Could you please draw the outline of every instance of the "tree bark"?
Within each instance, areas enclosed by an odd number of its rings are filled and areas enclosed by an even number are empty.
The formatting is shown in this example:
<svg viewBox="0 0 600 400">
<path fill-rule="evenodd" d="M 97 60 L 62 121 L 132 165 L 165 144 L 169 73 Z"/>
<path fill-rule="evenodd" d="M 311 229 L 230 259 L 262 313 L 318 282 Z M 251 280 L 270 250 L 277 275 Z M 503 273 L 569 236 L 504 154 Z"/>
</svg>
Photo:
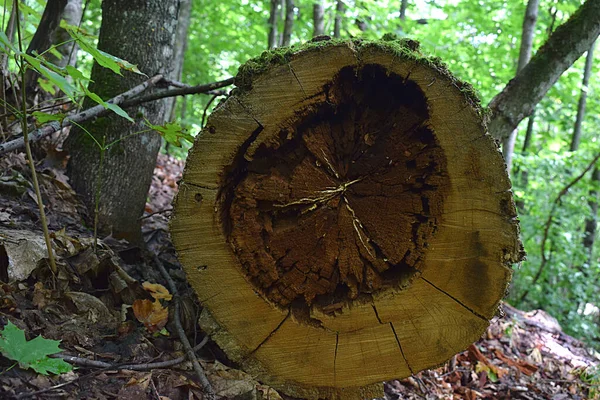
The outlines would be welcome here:
<svg viewBox="0 0 600 400">
<path fill-rule="evenodd" d="M 64 44 L 58 47 L 57 51 L 61 54 L 61 58 L 57 58 L 51 53 L 48 55 L 49 61 L 60 67 L 64 67 L 69 65 L 74 67 L 76 64 L 78 51 L 79 49 L 75 41 Z M 63 12 L 62 18 L 68 25 L 78 26 L 82 17 L 82 0 L 68 0 Z M 52 42 L 54 44 L 65 43 L 71 39 L 69 33 L 64 29 L 59 26 L 56 30 Z"/>
<path fill-rule="evenodd" d="M 295 6 L 294 4 L 294 0 L 285 0 L 286 9 L 285 10 L 285 18 L 284 31 L 282 37 L 282 46 L 289 46 L 291 42 L 291 37 L 293 29 L 294 19 L 294 10 Z"/>
<path fill-rule="evenodd" d="M 192 0 L 180 0 L 179 13 L 178 17 L 173 60 L 173 65 L 175 69 L 173 73 L 173 78 L 177 81 L 181 81 L 184 65 L 184 58 L 188 45 L 188 33 L 191 20 Z M 167 108 L 170 122 L 175 119 L 176 105 L 176 97 L 167 99 Z M 182 101 L 184 103 L 185 96 Z"/>
<path fill-rule="evenodd" d="M 278 21 L 278 9 L 280 2 L 279 0 L 270 0 L 270 11 L 268 23 L 269 27 L 268 42 L 268 49 L 275 48 L 278 43 L 278 31 L 277 27 Z"/>
<path fill-rule="evenodd" d="M 522 70 L 531 58 L 532 49 L 539 4 L 539 0 L 529 0 L 527 5 L 522 27 L 522 32 L 520 50 L 517 69 L 517 73 Z M 515 128 L 507 138 L 503 142 L 503 152 L 509 176 L 512 168 L 512 158 L 518 130 Z"/>
<path fill-rule="evenodd" d="M 200 325 L 233 360 L 254 376 L 294 397 L 355 400 L 382 396 L 380 381 L 405 377 L 446 360 L 481 336 L 497 309 L 511 275 L 510 265 L 522 258 L 516 213 L 503 160 L 492 138 L 486 135 L 482 112 L 473 96 L 460 90 L 465 85 L 409 47 L 396 43 L 357 40 L 343 43 L 323 41 L 298 50 L 281 63 L 268 56 L 263 63 L 241 66 L 236 80 L 241 86 L 213 112 L 191 150 L 175 204 L 171 228 L 173 241 L 190 283 L 204 302 Z"/>
<path fill-rule="evenodd" d="M 402 0 L 400 10 L 400 19 L 401 21 L 405 21 L 406 17 L 406 12 L 408 5 L 408 0 Z"/>
<path fill-rule="evenodd" d="M 336 38 L 340 38 L 341 34 L 341 30 L 344 11 L 345 6 L 343 1 L 342 0 L 338 0 L 336 4 L 336 12 L 334 22 L 334 37 Z"/>
<path fill-rule="evenodd" d="M 586 250 L 588 259 L 588 264 L 591 265 L 592 263 L 593 249 L 597 230 L 598 220 L 598 211 L 600 200 L 599 192 L 594 189 L 589 192 L 590 199 L 589 204 L 591 211 L 590 217 L 586 219 L 584 231 L 583 245 Z M 592 173 L 591 182 L 594 187 L 600 183 L 600 169 L 596 166 Z"/>
<path fill-rule="evenodd" d="M 28 46 L 26 54 L 40 54 L 49 49 L 52 44 L 52 39 L 56 30 L 59 26 L 67 0 L 48 0 L 38 27 Z M 31 99 L 33 92 L 36 85 L 38 74 L 31 69 L 26 72 L 24 87 Z"/>
<path fill-rule="evenodd" d="M 579 58 L 584 52 L 588 50 L 600 33 L 600 0 L 587 0 L 570 18 L 567 22 L 558 27 L 530 61 L 490 103 L 489 107 L 492 112 L 492 116 L 488 125 L 489 131 L 496 139 L 502 141 L 515 129 L 521 120 L 531 114 L 536 104 L 541 100 L 563 72 Z"/>
<path fill-rule="evenodd" d="M 321 36 L 324 35 L 324 8 L 322 0 L 318 0 L 320 1 L 313 3 L 313 37 Z"/>
<path fill-rule="evenodd" d="M 593 64 L 594 48 L 594 43 L 589 49 L 587 54 L 579 100 L 575 125 L 570 146 L 570 151 L 576 151 L 579 147 L 582 131 L 582 125 L 585 115 L 588 87 Z"/>
<path fill-rule="evenodd" d="M 140 228 L 139 217 L 142 213 L 161 141 L 160 136 L 154 132 L 136 133 L 147 129 L 143 121 L 144 117 L 154 124 L 163 124 L 167 115 L 166 100 L 151 102 L 127 111 L 138 120 L 135 124 L 113 114 L 88 123 L 84 127 L 100 142 L 110 143 L 116 140 L 124 139 L 107 151 L 100 169 L 100 151 L 92 140 L 81 130 L 72 131 L 64 144 L 71 155 L 68 168 L 72 186 L 81 197 L 89 211 L 94 209 L 97 179 L 102 187 L 99 194 L 99 231 L 134 241 L 140 240 Z M 103 18 L 99 36 L 98 48 L 135 64 L 147 75 L 162 74 L 171 78 L 177 68 L 172 62 L 180 0 L 103 0 L 102 5 Z M 108 99 L 144 81 L 146 77 L 125 71 L 120 76 L 94 63 L 91 79 L 90 89 L 104 99 Z"/>
</svg>

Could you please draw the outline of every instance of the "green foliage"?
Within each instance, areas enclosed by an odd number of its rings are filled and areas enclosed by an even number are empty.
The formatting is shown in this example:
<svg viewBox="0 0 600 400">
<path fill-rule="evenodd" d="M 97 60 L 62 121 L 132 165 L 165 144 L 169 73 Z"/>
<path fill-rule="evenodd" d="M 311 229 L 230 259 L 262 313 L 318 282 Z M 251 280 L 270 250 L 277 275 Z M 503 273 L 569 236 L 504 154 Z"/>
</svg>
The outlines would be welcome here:
<svg viewBox="0 0 600 400">
<path fill-rule="evenodd" d="M 190 143 L 193 143 L 193 137 L 183 128 L 179 124 L 170 122 L 163 125 L 154 125 L 146 120 L 146 124 L 152 129 L 158 133 L 164 138 L 166 142 L 174 146 L 178 147 L 182 146 L 181 140 L 184 140 Z"/>
<path fill-rule="evenodd" d="M 26 340 L 24 331 L 23 331 L 9 321 L 0 334 L 0 352 L 4 356 L 19 363 L 19 366 L 24 369 L 30 368 L 39 373 L 44 375 L 65 373 L 72 370 L 72 366 L 59 358 L 49 358 L 48 356 L 61 352 L 59 345 L 60 341 L 45 339 L 41 335 L 29 341 Z"/>
</svg>

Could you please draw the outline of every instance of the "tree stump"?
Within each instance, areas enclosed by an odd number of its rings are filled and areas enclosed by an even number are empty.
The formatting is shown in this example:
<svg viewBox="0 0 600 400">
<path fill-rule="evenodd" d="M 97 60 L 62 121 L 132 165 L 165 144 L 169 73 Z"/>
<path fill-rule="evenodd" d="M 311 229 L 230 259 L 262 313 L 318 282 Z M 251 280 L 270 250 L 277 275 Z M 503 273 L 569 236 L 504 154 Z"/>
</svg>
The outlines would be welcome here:
<svg viewBox="0 0 600 400">
<path fill-rule="evenodd" d="M 440 364 L 478 339 L 496 313 L 511 276 L 511 265 L 523 258 L 515 209 L 503 159 L 486 130 L 481 107 L 470 86 L 454 78 L 438 60 L 421 56 L 414 41 L 318 41 L 296 49 L 277 49 L 241 66 L 233 95 L 216 108 L 191 150 L 175 204 L 171 232 L 179 257 L 204 308 L 200 324 L 231 359 L 258 379 L 295 397 L 353 399 L 382 396 L 381 381 L 404 377 Z"/>
</svg>

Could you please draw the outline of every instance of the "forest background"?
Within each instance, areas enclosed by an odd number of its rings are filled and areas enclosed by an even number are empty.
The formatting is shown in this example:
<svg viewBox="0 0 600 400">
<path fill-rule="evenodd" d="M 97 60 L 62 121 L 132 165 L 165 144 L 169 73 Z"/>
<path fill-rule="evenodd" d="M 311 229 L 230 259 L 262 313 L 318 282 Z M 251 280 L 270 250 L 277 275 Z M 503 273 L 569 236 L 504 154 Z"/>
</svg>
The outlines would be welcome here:
<svg viewBox="0 0 600 400">
<path fill-rule="evenodd" d="M 529 257 L 516 269 L 507 302 L 521 309 L 542 308 L 557 318 L 567 333 L 584 339 L 596 347 L 600 347 L 600 279 L 598 234 L 596 224 L 600 186 L 598 168 L 590 164 L 600 151 L 598 129 L 600 122 L 599 73 L 591 50 L 564 73 L 536 108 L 534 117 L 523 121 L 518 128 L 510 172 L 521 223 L 522 239 Z M 258 56 L 267 48 L 304 43 L 319 34 L 335 37 L 378 39 L 387 33 L 418 40 L 424 53 L 440 57 L 458 77 L 472 84 L 487 105 L 517 72 L 523 26 L 528 2 L 488 0 L 328 1 L 316 2 L 285 0 L 261 1 L 237 0 L 192 0 L 190 4 L 189 26 L 186 40 L 175 45 L 185 49 L 181 81 L 191 85 L 222 80 L 235 75 L 239 66 L 250 58 Z M 540 47 L 554 29 L 566 21 L 584 3 L 579 0 L 540 0 L 533 30 L 532 53 Z M 222 91 L 213 94 L 178 97 L 171 118 L 194 135 L 200 131 L 207 115 L 219 101 Z M 94 38 L 100 29 L 102 16 L 100 0 L 83 1 L 82 28 Z M 24 44 L 32 37 L 41 18 L 46 1 L 24 1 Z M 78 51 L 77 68 L 84 76 L 90 76 L 94 59 L 88 52 Z M 182 148 L 163 143 L 161 151 L 185 158 L 189 144 L 185 142 Z M 8 23 L 11 7 L 4 4 L 3 31 Z M 286 28 L 286 20 L 294 23 Z M 582 113 L 582 97 L 586 108 Z"/>
</svg>

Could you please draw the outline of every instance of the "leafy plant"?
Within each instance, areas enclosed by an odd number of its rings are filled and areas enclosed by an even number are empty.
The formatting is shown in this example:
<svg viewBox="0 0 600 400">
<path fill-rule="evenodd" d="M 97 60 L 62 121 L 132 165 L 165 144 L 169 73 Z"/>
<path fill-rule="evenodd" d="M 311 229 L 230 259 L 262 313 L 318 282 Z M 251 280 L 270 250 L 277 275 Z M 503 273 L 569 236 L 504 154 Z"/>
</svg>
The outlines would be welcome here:
<svg viewBox="0 0 600 400">
<path fill-rule="evenodd" d="M 24 331 L 23 331 L 9 321 L 0 334 L 0 353 L 7 358 L 18 362 L 19 366 L 24 369 L 30 368 L 39 373 L 44 375 L 65 373 L 72 370 L 72 366 L 61 359 L 47 356 L 61 352 L 59 345 L 60 341 L 45 339 L 41 335 L 29 341 L 26 340 Z"/>
</svg>

